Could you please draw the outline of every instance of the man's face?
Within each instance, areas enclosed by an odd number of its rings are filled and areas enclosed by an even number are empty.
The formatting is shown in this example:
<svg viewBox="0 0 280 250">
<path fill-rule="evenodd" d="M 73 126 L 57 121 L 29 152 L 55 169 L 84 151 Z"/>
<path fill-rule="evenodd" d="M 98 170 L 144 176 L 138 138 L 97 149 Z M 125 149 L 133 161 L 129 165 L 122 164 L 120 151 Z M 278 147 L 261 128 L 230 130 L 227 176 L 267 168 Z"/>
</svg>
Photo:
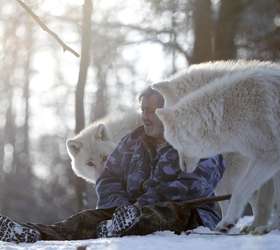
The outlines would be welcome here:
<svg viewBox="0 0 280 250">
<path fill-rule="evenodd" d="M 142 113 L 141 113 L 143 124 L 144 122 L 144 127 L 145 133 L 149 136 L 159 138 L 163 137 L 163 124 L 155 113 L 155 109 L 160 108 L 158 97 L 159 96 L 153 95 L 147 97 L 145 96 L 143 97 L 141 101 L 141 107 Z"/>
</svg>

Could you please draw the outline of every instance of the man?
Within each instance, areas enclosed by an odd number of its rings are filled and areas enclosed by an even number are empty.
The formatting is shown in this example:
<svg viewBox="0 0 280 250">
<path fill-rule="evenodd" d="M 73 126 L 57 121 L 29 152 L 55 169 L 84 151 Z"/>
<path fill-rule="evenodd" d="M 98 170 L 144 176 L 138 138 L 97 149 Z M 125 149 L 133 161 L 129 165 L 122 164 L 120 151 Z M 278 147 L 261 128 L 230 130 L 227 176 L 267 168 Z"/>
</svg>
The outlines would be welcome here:
<svg viewBox="0 0 280 250">
<path fill-rule="evenodd" d="M 141 103 L 143 126 L 124 137 L 113 152 L 108 158 L 103 172 L 97 182 L 96 187 L 98 198 L 97 209 L 84 210 L 60 222 L 51 225 L 33 224 L 19 224 L 6 217 L 0 217 L 0 239 L 4 241 L 25 242 L 33 242 L 39 240 L 77 240 L 101 237 L 110 237 L 136 234 L 143 235 L 162 230 L 171 230 L 177 233 L 202 225 L 213 229 L 220 219 L 219 211 L 215 203 L 207 203 L 195 208 L 185 206 L 183 202 L 195 198 L 212 196 L 214 188 L 222 176 L 224 168 L 221 154 L 212 158 L 200 160 L 195 171 L 188 174 L 180 170 L 178 152 L 163 139 L 163 126 L 154 111 L 164 105 L 164 98 L 156 91 L 148 87 L 139 97 Z"/>
</svg>

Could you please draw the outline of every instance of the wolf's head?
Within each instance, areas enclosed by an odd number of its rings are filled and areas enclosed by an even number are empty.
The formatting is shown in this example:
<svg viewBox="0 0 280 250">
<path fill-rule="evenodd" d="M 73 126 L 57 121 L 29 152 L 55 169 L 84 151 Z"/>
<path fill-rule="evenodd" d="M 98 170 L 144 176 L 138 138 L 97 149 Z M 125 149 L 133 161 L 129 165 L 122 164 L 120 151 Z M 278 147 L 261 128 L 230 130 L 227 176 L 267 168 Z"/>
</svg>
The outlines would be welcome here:
<svg viewBox="0 0 280 250">
<path fill-rule="evenodd" d="M 173 79 L 166 81 L 159 82 L 152 85 L 152 88 L 158 91 L 164 98 L 165 104 L 164 102 L 164 107 L 171 107 L 175 105 L 182 98 L 188 95 L 194 91 L 200 88 L 202 86 L 207 84 L 205 83 L 201 83 L 199 78 L 198 80 L 194 77 L 194 73 L 188 71 L 184 71 L 184 72 L 173 77 Z"/>
<path fill-rule="evenodd" d="M 175 85 L 171 82 L 167 81 L 163 81 L 163 82 L 154 83 L 152 86 L 152 88 L 158 91 L 164 98 L 164 105 L 165 107 L 169 107 L 173 105 L 177 102 L 178 99 L 175 86 L 172 85 Z"/>
<path fill-rule="evenodd" d="M 98 124 L 94 124 L 84 130 L 76 136 L 66 141 L 66 145 L 68 153 L 71 159 L 72 168 L 76 175 L 85 179 L 90 182 L 95 183 L 97 179 L 100 175 L 104 168 L 104 164 L 106 160 L 108 155 L 114 150 L 115 144 L 111 141 L 107 130 L 104 124 L 100 123 Z"/>
<path fill-rule="evenodd" d="M 175 113 L 174 113 L 172 108 L 160 108 L 155 111 L 157 115 L 163 124 L 164 128 L 164 136 L 165 140 L 169 142 L 173 147 L 179 151 L 181 150 L 180 145 L 178 142 L 176 130 L 176 122 L 175 124 L 176 117 Z"/>
<path fill-rule="evenodd" d="M 161 93 L 164 98 L 165 102 L 165 107 L 171 107 L 177 103 L 180 99 L 205 86 L 212 81 L 226 74 L 226 69 L 232 67 L 232 64 L 220 61 L 215 63 L 209 62 L 197 64 L 192 65 L 185 70 L 178 73 L 170 77 L 167 81 L 163 81 L 153 84 L 151 87 Z"/>
</svg>

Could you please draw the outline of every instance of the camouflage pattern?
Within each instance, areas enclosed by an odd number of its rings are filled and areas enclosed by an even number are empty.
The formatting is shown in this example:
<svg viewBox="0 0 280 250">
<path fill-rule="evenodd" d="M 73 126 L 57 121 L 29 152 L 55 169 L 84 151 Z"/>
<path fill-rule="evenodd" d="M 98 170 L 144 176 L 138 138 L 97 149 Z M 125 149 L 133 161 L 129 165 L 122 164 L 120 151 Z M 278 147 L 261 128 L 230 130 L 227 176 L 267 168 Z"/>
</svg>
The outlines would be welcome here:
<svg viewBox="0 0 280 250">
<path fill-rule="evenodd" d="M 158 231 L 171 230 L 178 234 L 188 229 L 191 229 L 203 224 L 202 223 L 196 209 L 189 208 L 182 204 L 174 202 L 166 202 L 162 203 L 157 203 L 150 205 L 139 207 L 140 214 L 136 224 L 132 227 L 118 236 L 131 235 L 146 235 Z M 99 223 L 101 223 L 112 218 L 115 208 L 109 209 L 92 209 L 84 210 L 64 220 L 51 225 L 37 224 L 30 224 L 24 225 L 40 231 L 40 240 L 73 240 L 92 239 L 97 238 L 101 233 L 97 231 Z"/>
<path fill-rule="evenodd" d="M 29 223 L 25 225 L 38 230 L 41 236 L 39 240 L 75 240 L 92 239 L 96 238 L 96 229 L 98 224 L 102 221 L 110 219 L 115 209 L 111 208 L 112 209 L 92 209 L 84 210 L 64 220 L 50 225 Z"/>
<path fill-rule="evenodd" d="M 216 203 L 207 203 L 195 209 L 184 205 L 184 201 L 196 198 L 213 196 L 213 190 L 221 178 L 224 171 L 224 166 L 222 156 L 218 155 L 208 159 L 203 159 L 199 161 L 198 166 L 193 173 L 186 173 L 180 170 L 179 165 L 179 159 L 177 151 L 168 144 L 163 145 L 157 150 L 153 147 L 152 139 L 145 135 L 143 127 L 140 127 L 130 134 L 124 137 L 112 154 L 108 157 L 105 169 L 103 173 L 97 181 L 96 189 L 98 196 L 98 208 L 82 211 L 64 220 L 51 225 L 33 224 L 27 224 L 38 230 L 41 235 L 41 240 L 70 240 L 91 239 L 97 237 L 97 229 L 100 222 L 111 219 L 116 207 L 132 204 L 136 204 L 140 210 L 140 214 L 139 222 L 124 235 L 129 235 L 133 234 L 142 235 L 162 230 L 171 230 L 177 233 L 193 228 L 199 225 L 203 225 L 213 229 L 220 219 L 219 210 Z"/>
<path fill-rule="evenodd" d="M 107 208 L 136 203 L 141 206 L 150 205 L 160 202 L 174 201 L 179 202 L 201 197 L 212 196 L 214 189 L 223 174 L 224 170 L 223 157 L 219 155 L 206 159 L 201 159 L 195 171 L 191 173 L 186 173 L 181 170 L 179 166 L 179 159 L 177 151 L 167 143 L 157 150 L 153 147 L 151 139 L 145 135 L 143 127 L 140 127 L 130 134 L 124 137 L 107 160 L 105 170 L 97 181 L 96 188 L 98 199 L 97 208 Z M 213 229 L 220 219 L 220 213 L 217 204 L 212 203 L 203 205 L 197 209 L 198 214 L 201 219 L 203 225 Z"/>
</svg>

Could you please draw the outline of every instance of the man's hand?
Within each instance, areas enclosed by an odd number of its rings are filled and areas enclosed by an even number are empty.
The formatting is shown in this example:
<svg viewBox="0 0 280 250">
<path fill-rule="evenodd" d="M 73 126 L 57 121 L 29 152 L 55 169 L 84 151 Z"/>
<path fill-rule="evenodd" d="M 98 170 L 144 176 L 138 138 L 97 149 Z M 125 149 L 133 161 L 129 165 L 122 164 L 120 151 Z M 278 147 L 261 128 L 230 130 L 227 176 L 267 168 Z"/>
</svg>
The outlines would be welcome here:
<svg viewBox="0 0 280 250">
<path fill-rule="evenodd" d="M 125 235 L 127 231 L 135 225 L 139 220 L 140 215 L 140 211 L 138 207 L 135 205 L 126 205 L 116 209 L 112 216 L 112 220 L 106 220 L 99 223 L 97 227 L 97 237 L 100 238 L 115 237 L 119 237 Z"/>
</svg>

